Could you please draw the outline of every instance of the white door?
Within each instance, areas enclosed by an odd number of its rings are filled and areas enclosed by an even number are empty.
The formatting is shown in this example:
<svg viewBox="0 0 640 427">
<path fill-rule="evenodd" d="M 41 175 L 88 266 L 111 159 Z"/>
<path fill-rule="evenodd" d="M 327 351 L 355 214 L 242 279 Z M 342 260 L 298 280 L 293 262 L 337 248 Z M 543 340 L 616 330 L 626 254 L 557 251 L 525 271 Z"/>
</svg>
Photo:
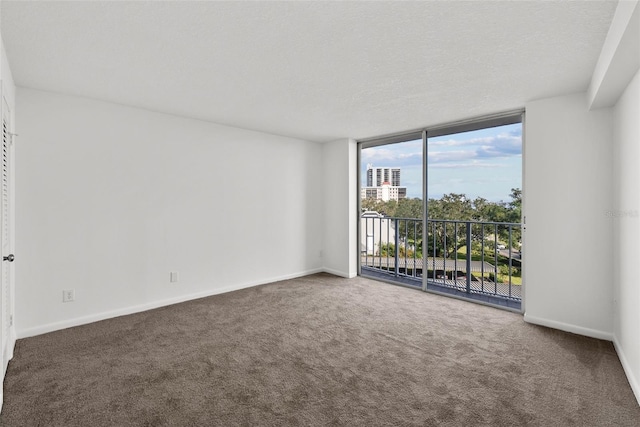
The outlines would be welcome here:
<svg viewBox="0 0 640 427">
<path fill-rule="evenodd" d="M 12 342 L 13 308 L 12 275 L 12 264 L 14 257 L 12 253 L 12 223 L 11 219 L 12 213 L 12 192 L 11 183 L 12 179 L 11 161 L 13 153 L 12 140 L 11 114 L 6 99 L 2 96 L 2 144 L 1 177 L 0 218 L 0 243 L 2 260 L 0 264 L 1 299 L 0 310 L 0 327 L 1 345 L 0 360 L 3 371 L 3 377 L 9 360 L 12 356 Z"/>
</svg>

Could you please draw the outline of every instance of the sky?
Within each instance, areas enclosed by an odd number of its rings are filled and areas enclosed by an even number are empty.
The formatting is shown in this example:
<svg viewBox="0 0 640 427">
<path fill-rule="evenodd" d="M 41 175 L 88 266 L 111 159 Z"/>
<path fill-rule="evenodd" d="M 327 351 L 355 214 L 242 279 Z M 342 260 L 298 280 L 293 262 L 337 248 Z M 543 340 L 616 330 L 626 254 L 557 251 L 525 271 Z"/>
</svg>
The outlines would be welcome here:
<svg viewBox="0 0 640 427">
<path fill-rule="evenodd" d="M 511 188 L 522 188 L 522 125 L 519 123 L 515 124 L 432 138 L 428 138 L 428 197 L 437 199 L 448 193 L 461 193 L 471 198 L 482 197 L 492 202 L 510 201 Z M 371 164 L 375 167 L 401 167 L 401 186 L 407 186 L 407 197 L 422 197 L 422 140 L 405 142 L 363 149 L 361 155 L 361 182 L 366 186 L 366 172 L 367 164 Z"/>
</svg>

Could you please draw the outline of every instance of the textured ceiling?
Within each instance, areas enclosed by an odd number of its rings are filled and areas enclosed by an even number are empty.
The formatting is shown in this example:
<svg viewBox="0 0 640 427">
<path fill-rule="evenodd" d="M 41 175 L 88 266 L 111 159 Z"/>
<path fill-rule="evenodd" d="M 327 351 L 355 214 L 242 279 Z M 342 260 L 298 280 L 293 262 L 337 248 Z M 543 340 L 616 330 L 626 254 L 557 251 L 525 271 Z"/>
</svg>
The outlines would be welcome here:
<svg viewBox="0 0 640 427">
<path fill-rule="evenodd" d="M 2 33 L 16 85 L 95 98 L 234 126 L 317 141 L 327 141 L 343 137 L 366 138 L 522 107 L 528 100 L 586 90 L 615 10 L 616 1 L 540 2 L 475 1 L 469 2 L 163 2 L 2 2 Z"/>
</svg>

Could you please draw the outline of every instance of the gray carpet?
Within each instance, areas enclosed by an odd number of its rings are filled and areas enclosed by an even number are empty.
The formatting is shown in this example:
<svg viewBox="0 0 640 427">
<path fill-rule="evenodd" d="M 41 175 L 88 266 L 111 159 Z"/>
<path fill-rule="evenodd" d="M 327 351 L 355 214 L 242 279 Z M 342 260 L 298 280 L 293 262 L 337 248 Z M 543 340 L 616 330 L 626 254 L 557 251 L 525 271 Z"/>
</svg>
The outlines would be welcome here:
<svg viewBox="0 0 640 427">
<path fill-rule="evenodd" d="M 640 426 L 640 410 L 611 343 L 526 324 L 521 315 L 360 278 L 348 280 L 320 274 L 220 295 L 26 339 L 19 340 L 5 380 L 5 401 L 0 420 L 2 426 L 136 426 L 343 425 L 347 426 L 404 425 L 471 426 L 475 425 L 590 426 Z"/>
</svg>

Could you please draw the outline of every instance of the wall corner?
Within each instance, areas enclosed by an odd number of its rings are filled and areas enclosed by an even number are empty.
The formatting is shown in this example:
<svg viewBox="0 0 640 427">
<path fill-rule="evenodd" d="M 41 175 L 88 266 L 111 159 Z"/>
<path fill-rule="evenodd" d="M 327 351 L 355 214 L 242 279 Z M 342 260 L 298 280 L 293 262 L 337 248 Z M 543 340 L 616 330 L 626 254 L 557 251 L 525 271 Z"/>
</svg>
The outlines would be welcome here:
<svg viewBox="0 0 640 427">
<path fill-rule="evenodd" d="M 325 271 L 344 277 L 354 277 L 357 273 L 357 144 L 355 140 L 348 138 L 344 138 L 323 144 L 322 168 L 324 212 L 323 237 L 323 267 Z"/>
</svg>

